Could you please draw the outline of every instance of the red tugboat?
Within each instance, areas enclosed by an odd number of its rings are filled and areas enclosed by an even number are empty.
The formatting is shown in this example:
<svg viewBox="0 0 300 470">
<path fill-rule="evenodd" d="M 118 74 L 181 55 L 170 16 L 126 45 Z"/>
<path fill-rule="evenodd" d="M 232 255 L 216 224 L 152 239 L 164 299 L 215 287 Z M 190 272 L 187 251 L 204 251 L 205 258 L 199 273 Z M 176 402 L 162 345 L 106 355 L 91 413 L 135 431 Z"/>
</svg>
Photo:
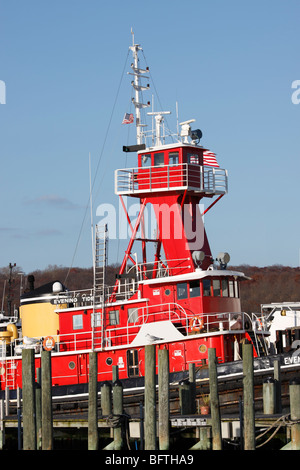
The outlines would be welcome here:
<svg viewBox="0 0 300 470">
<path fill-rule="evenodd" d="M 141 109 L 150 105 L 141 103 L 142 91 L 149 88 L 142 83 L 148 71 L 139 67 L 139 52 L 143 49 L 133 41 L 131 48 L 133 56 L 131 68 L 137 138 L 136 146 L 124 147 L 124 151 L 137 153 L 136 167 L 115 170 L 115 190 L 123 205 L 131 231 L 131 237 L 114 286 L 108 288 L 106 281 L 108 227 L 95 226 L 94 285 L 89 289 L 71 292 L 58 281 L 36 288 L 32 282 L 28 290 L 21 298 L 20 311 L 21 331 L 18 335 L 13 326 L 2 332 L 1 389 L 22 387 L 22 348 L 35 348 L 36 367 L 40 366 L 40 350 L 44 348 L 52 351 L 52 375 L 54 388 L 68 394 L 88 389 L 89 351 L 98 351 L 98 383 L 112 379 L 112 366 L 118 366 L 119 378 L 130 388 L 143 381 L 145 344 L 153 344 L 169 350 L 170 372 L 178 380 L 185 375 L 191 362 L 200 367 L 207 362 L 209 348 L 215 348 L 219 364 L 229 365 L 240 359 L 239 346 L 246 338 L 253 343 L 254 358 L 265 354 L 260 347 L 265 331 L 252 329 L 252 319 L 241 311 L 239 283 L 245 278 L 244 273 L 228 270 L 229 253 L 220 253 L 215 259 L 212 255 L 199 207 L 203 197 L 211 200 L 208 210 L 226 194 L 228 189 L 227 171 L 219 167 L 212 152 L 199 144 L 203 132 L 191 128 L 192 120 L 181 122 L 176 142 L 168 145 L 164 133 L 165 112 L 151 112 L 156 127 L 149 146 L 142 118 Z M 157 225 L 156 236 L 150 239 L 144 235 L 145 214 L 150 206 L 154 212 Z M 126 210 L 123 196 L 136 198 L 140 204 L 140 210 L 134 226 Z M 141 261 L 137 260 L 132 250 L 134 243 L 141 243 Z M 129 115 L 124 122 L 132 122 L 135 116 Z M 152 246 L 152 260 L 148 259 L 149 246 Z"/>
</svg>

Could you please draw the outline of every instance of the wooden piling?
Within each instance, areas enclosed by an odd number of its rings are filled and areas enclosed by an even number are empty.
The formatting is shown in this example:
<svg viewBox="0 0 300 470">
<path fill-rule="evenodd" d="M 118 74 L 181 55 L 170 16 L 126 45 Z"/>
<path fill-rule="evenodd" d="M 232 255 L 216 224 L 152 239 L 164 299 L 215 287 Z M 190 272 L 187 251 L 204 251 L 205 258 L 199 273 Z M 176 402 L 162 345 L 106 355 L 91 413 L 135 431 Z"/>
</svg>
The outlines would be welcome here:
<svg viewBox="0 0 300 470">
<path fill-rule="evenodd" d="M 119 369 L 117 365 L 113 365 L 112 368 L 112 382 L 114 382 L 118 380 L 119 380 Z"/>
<path fill-rule="evenodd" d="M 5 389 L 5 413 L 7 417 L 10 413 L 10 390 L 8 386 L 6 386 Z"/>
<path fill-rule="evenodd" d="M 37 377 L 35 390 L 36 406 L 36 426 L 37 446 L 37 450 L 41 450 L 42 446 L 42 417 L 41 398 L 42 400 L 41 393 L 41 368 L 37 368 L 36 371 L 36 379 Z"/>
<path fill-rule="evenodd" d="M 169 387 L 169 351 L 166 349 L 159 349 L 158 352 L 158 403 L 159 421 L 158 425 L 159 443 L 159 450 L 169 450 L 170 440 L 170 407 L 169 400 L 170 396 Z"/>
<path fill-rule="evenodd" d="M 110 382 L 106 382 L 101 385 L 101 406 L 102 416 L 108 416 L 112 414 L 112 390 Z"/>
<path fill-rule="evenodd" d="M 123 388 L 122 384 L 120 380 L 116 380 L 113 385 L 113 412 L 114 418 L 119 420 L 117 426 L 116 424 L 113 430 L 114 432 L 114 441 L 113 446 L 114 450 L 123 450 L 125 447 L 125 441 L 124 437 L 125 433 L 123 418 Z"/>
<path fill-rule="evenodd" d="M 23 408 L 23 450 L 36 450 L 36 434 L 35 411 L 35 381 L 34 358 L 34 349 L 23 349 L 22 354 L 22 386 Z"/>
<path fill-rule="evenodd" d="M 145 348 L 145 450 L 156 450 L 156 390 L 155 357 L 156 357 L 155 350 L 155 345 L 146 345 Z"/>
<path fill-rule="evenodd" d="M 290 399 L 290 416 L 291 422 L 295 421 L 291 426 L 291 450 L 300 450 L 300 382 L 299 377 L 291 380 L 289 385 Z"/>
<path fill-rule="evenodd" d="M 216 352 L 216 348 L 209 348 L 208 351 L 209 373 L 210 397 L 210 402 L 212 425 L 212 450 L 222 450 L 221 420 L 219 404 L 218 392 L 217 373 Z"/>
<path fill-rule="evenodd" d="M 88 418 L 88 450 L 98 450 L 98 407 L 97 384 L 97 370 L 98 358 L 97 353 L 93 351 L 89 353 L 89 385 Z"/>
<path fill-rule="evenodd" d="M 196 372 L 195 365 L 194 363 L 190 363 L 189 366 L 189 377 L 190 387 L 191 399 L 190 397 L 191 405 L 191 413 L 194 414 L 196 413 Z"/>
<path fill-rule="evenodd" d="M 243 399 L 244 405 L 243 416 L 244 438 L 244 450 L 255 450 L 255 423 L 254 400 L 254 382 L 253 359 L 253 347 L 252 343 L 243 344 L 242 350 L 243 364 Z"/>
<path fill-rule="evenodd" d="M 42 350 L 41 355 L 41 370 L 42 398 L 42 450 L 53 450 L 53 425 L 52 402 L 52 379 L 51 356 L 51 351 Z"/>
<path fill-rule="evenodd" d="M 275 385 L 276 405 L 276 413 L 280 414 L 281 412 L 282 414 L 282 409 L 281 390 L 281 373 L 280 360 L 275 358 L 274 363 L 274 375 Z"/>
<path fill-rule="evenodd" d="M 190 380 L 182 380 L 179 384 L 179 395 L 180 411 L 182 415 L 187 415 L 192 413 L 191 394 L 191 385 L 189 381 Z"/>
<path fill-rule="evenodd" d="M 17 433 L 18 439 L 17 437 L 18 443 L 18 450 L 22 450 L 22 418 L 21 395 L 21 390 L 18 386 L 17 389 L 17 426 L 18 430 Z"/>
<path fill-rule="evenodd" d="M 5 404 L 3 399 L 0 399 L 0 450 L 4 450 L 3 449 L 5 442 L 5 429 L 4 416 Z"/>
<path fill-rule="evenodd" d="M 275 414 L 276 410 L 276 385 L 275 380 L 271 377 L 267 377 L 269 378 L 266 378 L 263 384 L 263 410 L 264 414 L 268 414 L 270 415 Z"/>
</svg>

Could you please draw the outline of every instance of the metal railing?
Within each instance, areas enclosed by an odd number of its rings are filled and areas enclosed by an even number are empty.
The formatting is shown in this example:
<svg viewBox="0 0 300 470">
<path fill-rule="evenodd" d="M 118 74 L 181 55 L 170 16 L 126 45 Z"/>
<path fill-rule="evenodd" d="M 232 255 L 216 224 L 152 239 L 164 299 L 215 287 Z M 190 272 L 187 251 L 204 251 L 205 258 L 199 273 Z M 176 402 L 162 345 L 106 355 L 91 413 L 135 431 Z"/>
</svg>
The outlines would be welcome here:
<svg viewBox="0 0 300 470">
<path fill-rule="evenodd" d="M 195 312 L 189 312 L 179 304 L 174 302 L 151 305 L 144 305 L 131 310 L 126 325 L 121 326 L 115 325 L 109 325 L 105 332 L 105 339 L 104 344 L 106 347 L 125 346 L 129 346 L 143 325 L 161 321 L 169 320 L 182 335 L 182 339 L 190 334 L 190 322 L 195 317 Z M 199 330 L 198 334 L 209 334 L 228 331 L 231 332 L 238 332 L 247 330 L 253 332 L 256 349 L 259 354 L 259 341 L 257 333 L 259 332 L 264 344 L 265 353 L 267 349 L 264 336 L 264 330 L 259 317 L 255 318 L 244 312 L 212 312 L 200 314 L 204 321 L 203 329 Z M 86 350 L 102 347 L 102 328 L 99 326 L 95 326 L 94 331 L 88 330 L 56 335 L 54 336 L 55 342 L 55 352 L 68 352 Z M 20 338 L 10 343 L 10 357 L 13 357 L 24 338 Z M 23 347 L 33 347 L 38 354 L 42 347 L 42 338 L 36 338 L 36 344 L 32 340 L 32 345 L 23 345 Z M 96 312 L 97 315 L 102 315 L 102 312 Z M 5 361 L 6 357 L 2 357 L 2 361 Z M 168 342 L 168 337 L 164 339 Z M 22 354 L 20 350 L 18 354 Z"/>
<path fill-rule="evenodd" d="M 219 195 L 227 193 L 228 189 L 228 177 L 227 170 L 219 168 L 190 164 L 183 163 L 185 164 L 162 166 L 154 166 L 137 168 L 119 169 L 115 170 L 115 193 L 121 195 L 154 192 L 165 190 L 190 190 L 203 193 Z"/>
</svg>

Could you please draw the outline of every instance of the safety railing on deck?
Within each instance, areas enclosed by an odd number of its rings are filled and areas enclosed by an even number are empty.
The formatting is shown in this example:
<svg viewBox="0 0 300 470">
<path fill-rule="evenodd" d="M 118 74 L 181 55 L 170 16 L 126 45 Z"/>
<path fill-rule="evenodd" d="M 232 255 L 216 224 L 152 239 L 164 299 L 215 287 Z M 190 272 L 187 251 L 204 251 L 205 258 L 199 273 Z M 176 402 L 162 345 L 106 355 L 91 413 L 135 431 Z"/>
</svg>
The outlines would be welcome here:
<svg viewBox="0 0 300 470">
<path fill-rule="evenodd" d="M 211 195 L 219 195 L 227 193 L 228 189 L 228 177 L 227 170 L 219 168 L 184 163 L 179 165 L 157 166 L 135 168 L 117 169 L 115 172 L 115 193 L 120 195 L 152 192 L 156 192 L 164 190 L 190 190 Z"/>
<path fill-rule="evenodd" d="M 160 304 L 152 306 L 148 305 L 142 306 L 132 310 L 125 326 L 120 326 L 112 325 L 106 329 L 105 342 L 105 347 L 125 346 L 129 346 L 142 326 L 154 322 L 168 320 L 172 322 L 179 332 L 183 335 L 183 339 L 190 334 L 190 325 L 195 315 L 188 312 L 180 305 L 176 303 L 170 303 L 168 304 Z M 259 317 L 252 319 L 246 312 L 217 312 L 215 313 L 200 314 L 204 321 L 203 326 L 197 333 L 200 334 L 210 334 L 227 331 L 231 332 L 235 331 L 237 332 L 247 330 L 254 336 L 255 345 L 259 352 L 259 344 L 257 334 L 258 330 L 263 338 L 263 332 Z M 101 328 L 96 326 L 93 330 L 76 332 L 55 336 L 55 347 L 54 352 L 65 352 L 87 350 L 102 347 L 102 339 Z M 34 348 L 36 353 L 39 353 L 42 347 L 42 340 L 31 338 L 32 343 L 25 344 L 24 338 L 13 341 L 11 344 L 11 356 L 13 356 L 13 352 L 18 350 L 21 355 L 21 349 L 20 342 L 23 342 L 23 347 L 30 348 Z"/>
</svg>

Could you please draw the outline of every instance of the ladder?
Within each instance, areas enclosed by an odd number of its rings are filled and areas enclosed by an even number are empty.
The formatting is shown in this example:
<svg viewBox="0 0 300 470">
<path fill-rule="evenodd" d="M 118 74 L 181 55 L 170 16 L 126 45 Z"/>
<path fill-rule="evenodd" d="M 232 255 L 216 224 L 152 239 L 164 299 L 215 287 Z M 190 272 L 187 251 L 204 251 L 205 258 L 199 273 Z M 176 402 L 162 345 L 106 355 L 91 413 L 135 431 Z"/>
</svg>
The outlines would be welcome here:
<svg viewBox="0 0 300 470">
<path fill-rule="evenodd" d="M 15 378 L 16 372 L 16 363 L 14 359 L 15 358 L 8 358 L 6 352 L 6 346 L 7 346 L 5 341 L 1 341 L 1 346 L 0 344 L 1 352 L 1 358 L 2 370 L 4 370 L 5 376 L 5 387 L 9 388 L 14 389 L 16 384 Z"/>
<path fill-rule="evenodd" d="M 108 254 L 108 231 L 107 224 L 103 225 L 95 225 L 95 245 L 94 268 L 94 298 L 93 327 L 97 326 L 101 326 L 101 345 L 103 348 L 105 341 L 105 313 L 106 291 L 106 273 Z M 100 315 L 96 313 L 96 304 L 100 304 L 102 312 Z M 98 321 L 98 317 L 100 317 L 100 322 Z M 93 343 L 94 345 L 95 338 L 94 337 Z"/>
<path fill-rule="evenodd" d="M 94 276 L 94 290 L 98 300 L 104 300 L 101 298 L 105 296 L 106 273 L 107 263 L 107 248 L 108 234 L 107 223 L 103 226 L 96 225 L 95 230 L 95 253 Z M 97 297 L 100 296 L 100 299 Z"/>
</svg>

